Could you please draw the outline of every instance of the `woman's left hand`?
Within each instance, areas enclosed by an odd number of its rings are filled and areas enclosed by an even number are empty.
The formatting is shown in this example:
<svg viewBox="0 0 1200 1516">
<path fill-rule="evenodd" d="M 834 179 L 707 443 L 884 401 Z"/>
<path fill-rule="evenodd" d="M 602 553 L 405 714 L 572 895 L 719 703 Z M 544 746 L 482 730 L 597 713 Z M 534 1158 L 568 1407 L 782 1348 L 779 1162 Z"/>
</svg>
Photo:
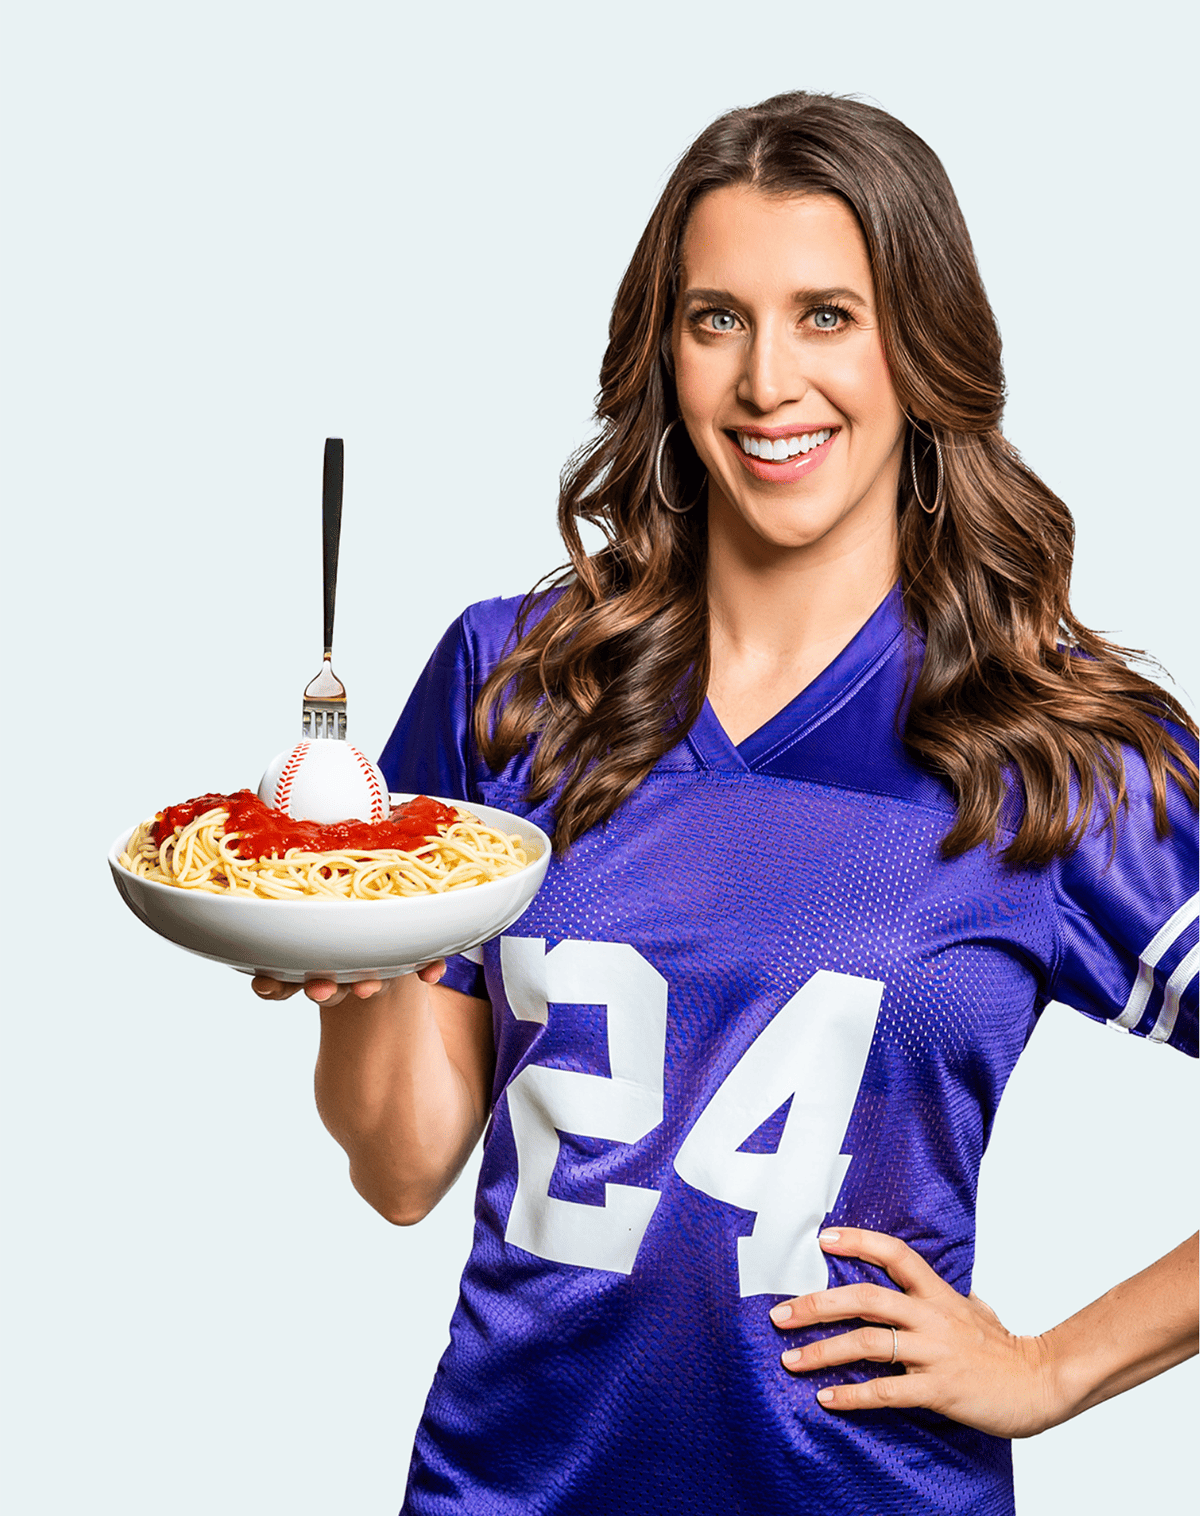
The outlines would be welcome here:
<svg viewBox="0 0 1200 1516">
<path fill-rule="evenodd" d="M 924 1407 L 985 1432 L 1007 1438 L 1031 1436 L 1060 1420 L 1053 1403 L 1050 1352 L 1042 1338 L 1016 1336 L 1006 1330 L 992 1310 L 974 1294 L 964 1297 L 944 1282 L 911 1247 L 891 1235 L 843 1226 L 820 1234 L 825 1253 L 866 1260 L 883 1268 L 900 1290 L 865 1282 L 829 1289 L 783 1302 L 769 1313 L 776 1325 L 790 1330 L 854 1317 L 877 1323 L 813 1342 L 782 1354 L 783 1367 L 797 1374 L 855 1362 L 902 1363 L 907 1372 L 819 1390 L 817 1399 L 829 1410 L 840 1412 L 887 1407 Z"/>
</svg>

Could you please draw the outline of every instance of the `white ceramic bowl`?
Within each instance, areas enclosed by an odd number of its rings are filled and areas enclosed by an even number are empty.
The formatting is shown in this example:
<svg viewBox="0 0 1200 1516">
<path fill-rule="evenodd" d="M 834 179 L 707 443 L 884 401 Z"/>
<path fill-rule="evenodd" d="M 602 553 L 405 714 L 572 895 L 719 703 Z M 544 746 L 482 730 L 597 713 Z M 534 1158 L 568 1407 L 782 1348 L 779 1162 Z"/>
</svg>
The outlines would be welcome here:
<svg viewBox="0 0 1200 1516">
<path fill-rule="evenodd" d="M 472 948 L 502 932 L 522 914 L 543 882 L 552 849 L 546 834 L 524 818 L 473 802 L 468 808 L 491 826 L 518 837 L 534 859 L 526 868 L 508 877 L 444 894 L 367 901 L 318 899 L 268 900 L 190 890 L 137 877 L 122 867 L 118 860 L 135 828 L 128 828 L 112 845 L 108 859 L 118 890 L 136 916 L 158 934 L 189 951 L 247 973 L 262 973 L 291 984 L 321 977 L 343 983 L 362 978 L 391 978 L 435 959 Z M 413 797 L 392 795 L 394 804 Z"/>
</svg>

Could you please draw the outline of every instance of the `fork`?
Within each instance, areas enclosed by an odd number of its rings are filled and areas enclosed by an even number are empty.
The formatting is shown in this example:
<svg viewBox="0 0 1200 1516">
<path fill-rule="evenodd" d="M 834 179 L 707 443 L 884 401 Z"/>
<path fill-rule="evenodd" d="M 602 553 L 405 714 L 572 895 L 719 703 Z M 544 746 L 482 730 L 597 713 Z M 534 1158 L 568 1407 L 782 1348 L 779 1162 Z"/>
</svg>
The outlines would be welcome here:
<svg viewBox="0 0 1200 1516">
<path fill-rule="evenodd" d="M 308 738 L 344 740 L 346 736 L 346 690 L 332 670 L 331 659 L 344 472 L 344 447 L 342 439 L 328 438 L 325 444 L 323 468 L 322 523 L 323 535 L 324 653 L 322 669 L 303 691 L 302 736 Z"/>
</svg>

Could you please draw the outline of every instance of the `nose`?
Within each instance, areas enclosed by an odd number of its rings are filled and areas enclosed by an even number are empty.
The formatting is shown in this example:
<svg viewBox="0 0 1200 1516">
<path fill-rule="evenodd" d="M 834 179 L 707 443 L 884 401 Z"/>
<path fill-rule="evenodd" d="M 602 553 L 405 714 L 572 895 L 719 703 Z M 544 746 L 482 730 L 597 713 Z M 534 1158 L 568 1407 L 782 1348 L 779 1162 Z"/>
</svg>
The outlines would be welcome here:
<svg viewBox="0 0 1200 1516">
<path fill-rule="evenodd" d="M 762 414 L 768 414 L 786 404 L 803 398 L 809 386 L 796 351 L 783 334 L 768 325 L 756 330 L 752 340 L 745 350 L 745 363 L 737 388 L 738 400 Z"/>
</svg>

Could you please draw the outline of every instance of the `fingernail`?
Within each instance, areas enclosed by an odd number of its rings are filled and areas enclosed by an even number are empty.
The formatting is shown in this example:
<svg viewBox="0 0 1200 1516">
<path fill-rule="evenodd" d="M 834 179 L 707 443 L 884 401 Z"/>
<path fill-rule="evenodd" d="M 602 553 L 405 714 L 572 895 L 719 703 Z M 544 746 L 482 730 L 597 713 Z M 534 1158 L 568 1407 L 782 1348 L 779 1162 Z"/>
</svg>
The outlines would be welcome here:
<svg viewBox="0 0 1200 1516">
<path fill-rule="evenodd" d="M 780 1303 L 771 1309 L 769 1314 L 773 1322 L 778 1325 L 783 1325 L 791 1319 L 792 1315 L 792 1310 L 789 1304 L 785 1303 Z"/>
<path fill-rule="evenodd" d="M 836 1229 L 825 1229 L 819 1235 L 818 1240 L 822 1243 L 837 1243 L 841 1238 L 841 1232 Z"/>
<path fill-rule="evenodd" d="M 803 1355 L 803 1349 L 793 1349 L 784 1353 L 781 1357 L 782 1364 L 787 1368 L 795 1368 L 801 1363 Z"/>
<path fill-rule="evenodd" d="M 832 1402 L 834 1397 L 833 1389 L 825 1388 L 817 1391 L 817 1399 L 823 1404 L 828 1404 Z"/>
</svg>

